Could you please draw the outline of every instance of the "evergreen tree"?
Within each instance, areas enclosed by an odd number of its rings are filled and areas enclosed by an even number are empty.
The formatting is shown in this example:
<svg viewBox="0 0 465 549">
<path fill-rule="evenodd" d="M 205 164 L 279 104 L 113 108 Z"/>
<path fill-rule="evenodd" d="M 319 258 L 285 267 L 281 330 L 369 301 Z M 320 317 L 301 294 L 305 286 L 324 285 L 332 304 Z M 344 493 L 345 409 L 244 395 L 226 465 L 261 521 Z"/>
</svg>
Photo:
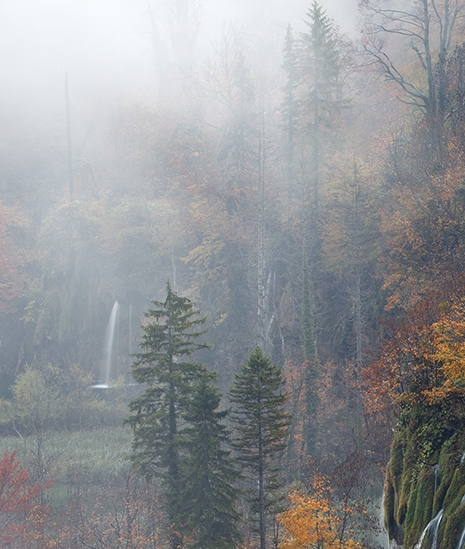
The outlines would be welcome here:
<svg viewBox="0 0 465 549">
<path fill-rule="evenodd" d="M 238 460 L 249 474 L 250 489 L 248 494 L 252 512 L 258 520 L 258 527 L 260 538 L 260 549 L 266 549 L 267 529 L 267 516 L 273 512 L 279 499 L 280 479 L 278 458 L 286 447 L 286 437 L 291 419 L 284 409 L 287 397 L 283 389 L 284 381 L 281 369 L 269 359 L 258 346 L 251 354 L 247 363 L 241 367 L 240 373 L 236 375 L 234 384 L 230 392 L 230 399 L 233 405 L 232 418 L 237 434 L 233 444 L 237 452 Z"/>
<path fill-rule="evenodd" d="M 298 98 L 298 90 L 300 82 L 300 66 L 299 52 L 293 35 L 291 26 L 288 24 L 283 51 L 283 63 L 282 67 L 285 73 L 286 81 L 283 90 L 284 97 L 281 107 L 283 128 L 285 133 L 285 161 L 287 180 L 289 184 L 294 180 L 294 152 L 298 130 L 298 124 L 300 112 L 300 104 Z"/>
<path fill-rule="evenodd" d="M 129 407 L 133 414 L 125 421 L 133 428 L 132 461 L 136 468 L 149 480 L 157 473 L 162 480 L 166 515 L 170 526 L 171 548 L 175 549 L 182 546 L 182 540 L 180 520 L 180 508 L 184 484 L 184 480 L 181 466 L 180 427 L 182 415 L 186 411 L 194 385 L 206 371 L 203 366 L 183 359 L 190 357 L 195 350 L 207 347 L 205 343 L 195 341 L 206 332 L 198 329 L 207 319 L 200 317 L 191 300 L 176 295 L 172 290 L 168 281 L 166 302 L 153 301 L 154 309 L 149 309 L 145 316 L 150 320 L 143 328 L 141 347 L 144 351 L 136 355 L 136 361 L 133 366 L 132 374 L 136 382 L 147 385 L 144 393 L 130 402 Z"/>
<path fill-rule="evenodd" d="M 228 549 L 236 546 L 239 539 L 237 524 L 239 516 L 234 506 L 239 492 L 234 486 L 240 475 L 232 464 L 231 453 L 228 448 L 230 434 L 223 423 L 228 411 L 218 411 L 221 399 L 218 389 L 211 384 L 212 375 L 204 374 L 194 388 L 188 410 L 184 417 L 191 426 L 184 432 L 188 455 L 185 465 L 186 474 L 183 495 L 182 515 L 186 534 L 191 540 L 189 547 L 193 549 Z"/>
<path fill-rule="evenodd" d="M 320 238 L 319 234 L 321 170 L 324 160 L 325 135 L 330 127 L 334 125 L 334 115 L 345 103 L 342 99 L 342 88 L 340 78 L 341 67 L 338 43 L 331 21 L 318 3 L 314 0 L 307 14 L 308 20 L 305 21 L 309 31 L 302 34 L 301 59 L 302 80 L 301 100 L 303 104 L 302 109 L 304 119 L 302 123 L 304 138 L 310 148 L 310 168 L 305 190 L 304 205 L 304 213 L 311 222 L 307 226 L 305 237 L 310 237 L 309 241 L 312 245 L 311 256 L 316 258 L 320 251 Z"/>
</svg>

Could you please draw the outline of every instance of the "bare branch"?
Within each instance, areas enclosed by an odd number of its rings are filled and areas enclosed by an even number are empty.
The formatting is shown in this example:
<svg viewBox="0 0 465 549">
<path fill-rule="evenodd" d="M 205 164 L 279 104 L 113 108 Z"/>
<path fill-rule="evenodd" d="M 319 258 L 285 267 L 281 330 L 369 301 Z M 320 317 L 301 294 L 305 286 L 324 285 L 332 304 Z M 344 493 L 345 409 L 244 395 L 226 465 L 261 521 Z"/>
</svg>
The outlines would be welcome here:
<svg viewBox="0 0 465 549">
<path fill-rule="evenodd" d="M 447 91 L 447 83 L 443 76 L 448 51 L 453 41 L 456 24 L 464 8 L 465 0 L 412 0 L 411 10 L 380 7 L 381 0 L 372 0 L 364 3 L 367 15 L 367 21 L 370 26 L 366 34 L 373 37 L 394 35 L 410 40 L 409 45 L 425 75 L 419 81 L 426 82 L 425 88 L 406 75 L 392 58 L 386 49 L 386 43 L 381 44 L 374 41 L 364 48 L 372 57 L 385 78 L 397 84 L 408 97 L 400 98 L 402 102 L 414 105 L 422 109 L 431 121 L 443 118 Z"/>
</svg>

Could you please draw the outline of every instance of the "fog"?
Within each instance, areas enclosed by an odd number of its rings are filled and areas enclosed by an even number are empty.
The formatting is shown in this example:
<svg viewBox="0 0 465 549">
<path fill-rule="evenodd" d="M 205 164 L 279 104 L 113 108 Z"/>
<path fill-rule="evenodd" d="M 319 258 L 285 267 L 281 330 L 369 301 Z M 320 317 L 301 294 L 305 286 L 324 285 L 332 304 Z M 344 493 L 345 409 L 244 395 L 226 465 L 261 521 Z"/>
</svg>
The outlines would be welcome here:
<svg viewBox="0 0 465 549">
<path fill-rule="evenodd" d="M 56 101 L 63 92 L 64 73 L 68 73 L 75 95 L 121 99 L 153 92 L 154 63 L 151 36 L 150 11 L 162 32 L 167 33 L 168 15 L 163 3 L 143 0 L 37 0 L 17 0 L 3 3 L 0 21 L 0 69 L 2 76 L 1 97 L 9 102 L 10 107 L 20 104 L 23 113 L 29 110 L 35 111 L 45 99 Z M 287 23 L 298 29 L 303 27 L 302 20 L 310 4 L 302 0 L 290 2 L 279 0 L 262 1 L 258 0 L 205 0 L 198 3 L 199 32 L 197 56 L 205 56 L 227 20 L 255 30 L 261 27 L 265 33 L 275 33 L 276 39 L 282 41 Z M 323 2 L 323 8 L 345 32 L 353 32 L 356 19 L 356 0 L 339 0 L 335 2 Z"/>
<path fill-rule="evenodd" d="M 160 297 L 169 276 L 198 297 L 200 291 L 195 268 L 185 266 L 187 256 L 202 246 L 210 229 L 202 224 L 214 213 L 220 226 L 229 222 L 232 242 L 227 257 L 234 269 L 226 268 L 217 281 L 230 279 L 231 320 L 251 316 L 252 262 L 236 242 L 254 242 L 254 221 L 248 218 L 258 174 L 256 159 L 269 171 L 271 192 L 288 197 L 293 193 L 284 174 L 282 123 L 279 118 L 283 82 L 282 51 L 289 22 L 297 35 L 306 29 L 304 20 L 312 2 L 272 0 L 193 0 L 197 9 L 193 24 L 185 24 L 185 4 L 179 2 L 178 21 L 181 32 L 175 30 L 170 7 L 178 5 L 172 0 L 19 0 L 4 3 L 0 19 L 0 71 L 3 79 L 0 94 L 0 202 L 25 213 L 31 228 L 17 236 L 32 258 L 34 274 L 23 303 L 32 307 L 45 302 L 34 314 L 37 321 L 34 344 L 29 345 L 31 360 L 62 360 L 76 351 L 85 367 L 94 371 L 106 322 L 115 299 L 122 305 L 122 324 L 129 325 L 129 303 L 135 319 L 139 319 L 149 300 Z M 354 34 L 357 0 L 320 4 L 343 32 Z M 205 217 L 186 219 L 184 186 L 196 181 L 201 191 L 206 180 L 211 187 L 206 204 L 196 195 Z M 266 120 L 266 151 L 258 133 L 258 107 Z M 234 368 L 244 358 L 244 348 L 239 334 L 230 340 L 239 346 Z M 228 307 L 222 292 L 205 302 L 206 311 L 218 298 L 222 309 Z M 238 205 L 250 191 L 250 203 L 239 212 Z M 12 335 L 12 357 L 21 338 Z M 59 335 L 49 335 L 48 322 L 53 323 Z M 245 323 L 241 321 L 227 329 L 240 331 Z M 232 42 L 220 52 L 221 37 Z M 217 341 L 225 339 L 220 320 Z M 235 60 L 223 71 L 227 55 Z M 224 366 L 226 384 L 230 382 L 230 370 Z M 195 40 L 186 36 L 195 27 Z M 31 349 L 44 343 L 37 355 Z M 211 318 L 218 314 L 214 304 Z M 65 80 L 69 91 L 66 102 Z"/>
<path fill-rule="evenodd" d="M 392 449 L 418 442 L 418 483 L 410 494 L 431 493 L 433 459 L 457 464 L 463 435 L 445 440 L 465 417 L 463 396 L 465 231 L 465 95 L 464 0 L 446 0 L 439 11 L 434 0 L 370 0 L 362 9 L 364 25 L 359 27 L 357 0 L 7 0 L 0 6 L 0 443 L 19 445 L 32 466 L 31 482 L 57 482 L 48 510 L 22 521 L 29 532 L 13 549 L 52 545 L 59 548 L 96 547 L 179 547 L 182 534 L 188 547 L 235 547 L 234 528 L 198 527 L 192 510 L 210 499 L 194 489 L 193 478 L 203 469 L 192 459 L 205 440 L 207 463 L 226 463 L 215 475 L 235 498 L 235 468 L 259 462 L 230 453 L 225 442 L 234 417 L 225 431 L 221 422 L 232 403 L 270 401 L 289 408 L 295 419 L 282 423 L 275 403 L 267 419 L 278 467 L 269 462 L 270 479 L 258 483 L 247 467 L 239 485 L 272 489 L 280 475 L 289 487 L 309 488 L 316 471 L 315 495 L 322 496 L 331 528 L 346 522 L 348 509 L 357 512 L 340 547 L 373 547 L 377 508 L 369 503 L 383 484 L 377 465 L 389 472 L 387 483 L 408 480 L 413 466 L 398 474 L 385 467 Z M 217 508 L 238 522 L 249 547 L 258 547 L 254 517 L 243 498 L 236 509 Z M 109 429 L 120 432 L 124 419 L 133 431 L 133 466 L 154 485 L 148 490 L 129 470 L 130 435 L 106 445 Z M 271 493 L 256 500 L 258 509 L 269 503 L 269 543 L 277 544 L 274 514 L 283 502 Z M 386 498 L 388 527 L 404 538 L 397 507 Z M 251 362 L 276 366 L 237 384 Z M 426 526 L 416 519 L 405 525 L 405 540 L 411 540 Z M 195 536 L 216 530 L 226 539 L 207 545 Z M 455 510 L 447 506 L 443 524 L 463 527 Z M 285 391 L 271 379 L 280 368 L 288 386 Z M 234 449 L 250 451 L 234 433 Z M 409 509 L 407 517 L 424 517 L 423 509 Z M 287 447 L 278 440 L 290 426 Z M 451 502 L 445 483 L 436 488 Z M 401 16 L 391 6 L 406 3 Z"/>
</svg>

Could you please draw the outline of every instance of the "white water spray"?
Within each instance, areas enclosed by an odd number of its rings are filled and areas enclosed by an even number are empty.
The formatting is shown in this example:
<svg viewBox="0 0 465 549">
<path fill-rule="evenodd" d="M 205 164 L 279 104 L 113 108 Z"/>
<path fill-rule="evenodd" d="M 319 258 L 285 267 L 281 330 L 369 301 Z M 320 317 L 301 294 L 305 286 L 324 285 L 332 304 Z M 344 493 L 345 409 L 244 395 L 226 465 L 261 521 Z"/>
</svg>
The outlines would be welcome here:
<svg viewBox="0 0 465 549">
<path fill-rule="evenodd" d="M 389 537 L 384 524 L 385 522 L 384 507 L 384 503 L 385 495 L 383 490 L 383 492 L 380 504 L 380 509 L 378 517 L 379 525 L 379 532 L 377 536 L 377 544 L 384 549 L 390 549 L 391 545 L 389 541 Z"/>
<path fill-rule="evenodd" d="M 119 315 L 119 310 L 120 306 L 117 300 L 112 309 L 108 323 L 104 340 L 103 357 L 100 379 L 101 383 L 93 386 L 93 388 L 100 389 L 108 389 L 111 375 L 112 358 L 116 331 Z"/>
<path fill-rule="evenodd" d="M 439 527 L 443 514 L 443 509 L 441 509 L 437 515 L 428 523 L 423 532 L 419 540 L 413 549 L 421 549 L 425 538 L 430 532 L 432 532 L 433 538 L 431 549 L 437 549 L 438 541 L 438 533 Z"/>
<path fill-rule="evenodd" d="M 437 490 L 439 477 L 440 472 L 440 468 L 438 464 L 437 464 L 433 466 L 434 474 L 434 495 L 435 495 Z"/>
</svg>

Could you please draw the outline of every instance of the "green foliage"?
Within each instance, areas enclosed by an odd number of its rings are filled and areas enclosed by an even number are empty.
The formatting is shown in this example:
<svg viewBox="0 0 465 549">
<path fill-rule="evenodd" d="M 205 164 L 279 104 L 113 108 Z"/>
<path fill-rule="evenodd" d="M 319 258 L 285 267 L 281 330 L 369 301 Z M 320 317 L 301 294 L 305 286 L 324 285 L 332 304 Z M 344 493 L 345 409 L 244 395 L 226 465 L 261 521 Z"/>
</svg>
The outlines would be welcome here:
<svg viewBox="0 0 465 549">
<path fill-rule="evenodd" d="M 195 342 L 206 330 L 195 331 L 207 320 L 201 317 L 189 299 L 175 295 L 168 282 L 165 302 L 153 301 L 154 309 L 149 309 L 146 315 L 148 322 L 143 327 L 141 347 L 144 351 L 137 354 L 132 370 L 132 375 L 137 382 L 146 386 L 145 393 L 131 400 L 129 407 L 133 414 L 125 420 L 133 429 L 133 452 L 131 458 L 134 465 L 141 474 L 151 481 L 158 472 L 163 481 L 165 508 L 172 531 L 172 547 L 178 546 L 181 527 L 180 518 L 184 480 L 181 459 L 180 427 L 192 396 L 193 385 L 206 373 L 205 366 L 186 360 L 196 350 L 206 348 L 207 344 Z"/>
<path fill-rule="evenodd" d="M 405 542 L 407 546 L 414 545 L 419 538 L 424 528 L 435 515 L 433 511 L 434 485 L 434 472 L 431 466 L 422 469 L 416 480 L 410 492 L 404 524 L 406 533 Z"/>
<path fill-rule="evenodd" d="M 303 46 L 303 78 L 310 82 L 308 100 L 312 108 L 317 108 L 319 103 L 323 109 L 328 107 L 331 101 L 338 99 L 341 90 L 339 52 L 333 26 L 321 5 L 313 1 L 307 13 L 308 18 L 305 22 L 308 28 L 308 32 L 303 34 L 302 38 Z"/>
<path fill-rule="evenodd" d="M 218 411 L 221 399 L 218 389 L 211 384 L 211 376 L 205 373 L 194 387 L 188 409 L 184 417 L 189 426 L 184 432 L 183 442 L 187 450 L 187 455 L 184 462 L 185 477 L 182 498 L 183 502 L 181 512 L 184 531 L 188 540 L 188 547 L 195 549 L 225 549 L 236 547 L 239 539 L 237 525 L 239 516 L 235 508 L 238 491 L 234 486 L 240 474 L 234 467 L 229 448 L 229 433 L 223 423 L 228 411 Z"/>
<path fill-rule="evenodd" d="M 385 486 L 384 491 L 385 495 L 384 504 L 384 509 L 386 525 L 387 530 L 390 537 L 398 539 L 398 529 L 403 522 L 405 517 L 406 503 L 402 493 L 407 484 L 402 483 L 404 477 L 403 473 L 405 470 L 404 461 L 407 442 L 405 439 L 405 431 L 399 431 L 394 438 L 391 448 L 391 457 L 386 471 Z"/>
<path fill-rule="evenodd" d="M 438 486 L 434 500 L 434 511 L 437 513 L 442 506 L 445 509 L 446 519 L 448 514 L 454 511 L 459 505 L 462 494 L 460 493 L 464 488 L 460 484 L 465 485 L 465 476 L 463 476 L 464 470 L 462 472 L 462 479 L 458 473 L 462 470 L 456 466 L 460 461 L 460 456 L 457 455 L 457 449 L 458 437 L 454 434 L 442 444 L 439 456 L 438 463 L 440 470 L 440 482 Z"/>
<path fill-rule="evenodd" d="M 251 354 L 246 364 L 241 367 L 240 373 L 236 375 L 234 384 L 230 391 L 230 399 L 233 405 L 232 419 L 237 433 L 233 445 L 237 453 L 237 460 L 248 474 L 248 496 L 252 512 L 258 519 L 261 547 L 264 547 L 266 536 L 266 523 L 265 516 L 276 510 L 276 505 L 280 498 L 280 469 L 279 458 L 286 447 L 286 437 L 291 418 L 284 408 L 288 395 L 283 391 L 284 381 L 280 368 L 269 359 L 258 346 Z"/>
<path fill-rule="evenodd" d="M 28 366 L 16 379 L 12 387 L 12 400 L 0 400 L 0 424 L 9 432 L 14 432 L 24 436 L 34 433 L 37 435 L 47 433 L 48 438 L 53 430 L 66 430 L 85 429 L 120 424 L 127 410 L 127 399 L 126 388 L 116 385 L 104 395 L 92 389 L 91 386 L 94 381 L 94 376 L 85 371 L 77 364 L 71 364 L 66 368 L 48 364 L 40 370 Z"/>
<path fill-rule="evenodd" d="M 17 377 L 12 387 L 13 400 L 9 401 L 3 401 L 0 411 L 0 422 L 10 426 L 16 431 L 24 435 L 50 430 L 57 426 L 57 422 L 63 410 L 63 396 L 59 391 L 57 383 L 57 376 L 53 374 L 53 368 L 50 364 L 46 369 L 51 376 L 48 382 L 43 372 L 27 367 L 24 372 Z"/>
<path fill-rule="evenodd" d="M 451 428 L 452 419 L 447 403 L 442 410 L 439 406 L 414 406 L 403 416 L 403 423 L 395 437 L 391 451 L 391 458 L 387 468 L 385 494 L 385 504 L 386 522 L 390 537 L 410 548 L 415 546 L 427 524 L 443 508 L 444 514 L 438 531 L 438 546 L 452 549 L 456 546 L 464 525 L 464 512 L 461 503 L 465 490 L 465 464 L 461 464 L 461 453 L 459 449 L 463 442 L 460 433 Z"/>
<path fill-rule="evenodd" d="M 72 485 L 76 483 L 81 483 L 86 486 L 91 486 L 95 484 L 104 484 L 109 481 L 122 481 L 127 474 L 128 468 L 127 458 L 129 457 L 131 448 L 131 439 L 129 431 L 120 426 L 116 427 L 101 427 L 76 431 L 55 431 L 48 434 L 46 442 L 43 448 L 46 467 L 47 478 L 52 479 L 59 485 Z M 25 437 L 9 436 L 0 438 L 0 453 L 16 450 L 24 465 L 31 470 L 35 468 L 36 438 L 33 434 Z"/>
</svg>

